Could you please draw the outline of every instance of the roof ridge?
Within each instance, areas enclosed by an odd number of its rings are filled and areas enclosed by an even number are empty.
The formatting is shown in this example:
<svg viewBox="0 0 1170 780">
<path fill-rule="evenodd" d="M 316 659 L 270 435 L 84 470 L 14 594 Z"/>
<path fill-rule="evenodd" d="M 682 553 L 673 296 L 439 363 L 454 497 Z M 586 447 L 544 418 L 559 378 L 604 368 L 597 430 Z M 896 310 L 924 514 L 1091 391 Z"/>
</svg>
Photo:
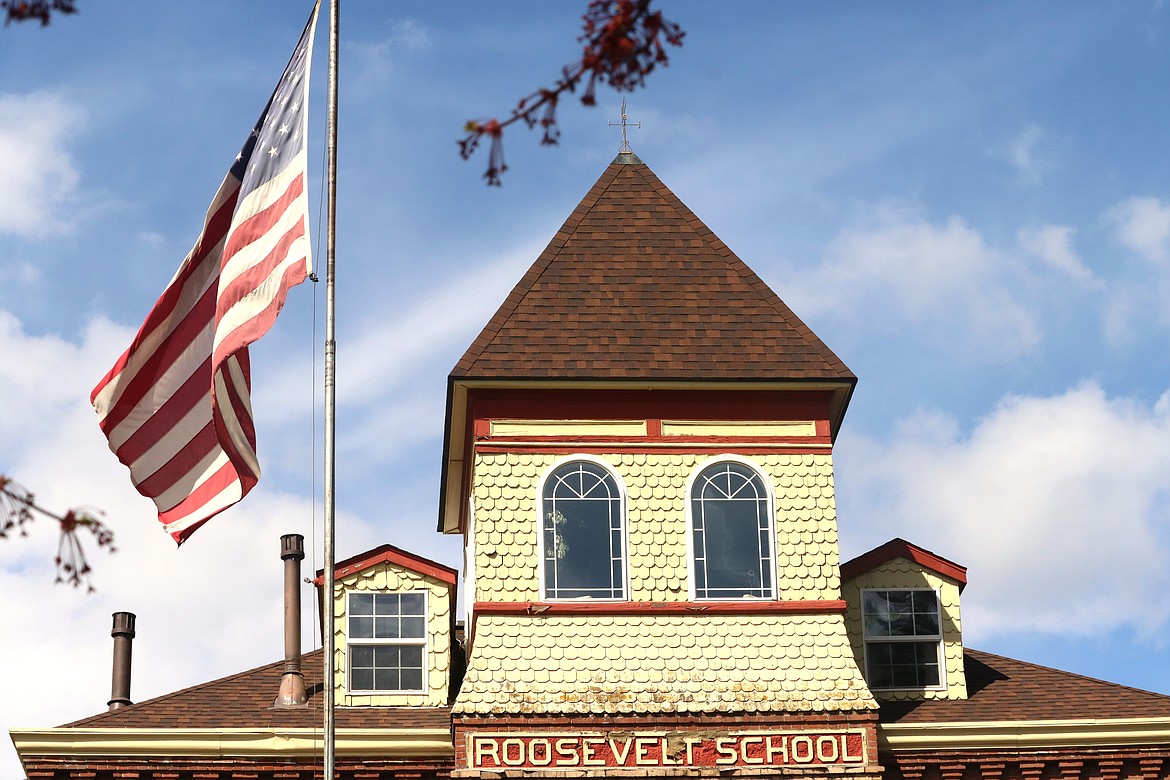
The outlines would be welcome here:
<svg viewBox="0 0 1170 780">
<path fill-rule="evenodd" d="M 100 712 L 62 725 L 58 728 L 81 727 L 92 721 L 119 713 L 135 711 L 146 706 L 169 700 L 195 690 L 226 683 L 241 678 L 261 672 L 269 668 L 276 669 L 283 667 L 284 659 L 266 663 L 255 667 L 211 680 L 193 684 L 184 688 L 142 701 L 133 703 L 113 712 Z M 302 661 L 323 653 L 323 648 L 318 648 L 301 654 Z M 277 692 L 275 687 L 273 691 L 274 699 Z"/>
<path fill-rule="evenodd" d="M 1019 664 L 1035 669 L 1042 670 L 1130 692 L 1158 698 L 1162 700 L 1170 700 L 1170 694 L 1166 694 L 1126 685 L 1119 683 L 1040 664 L 968 647 L 964 648 L 964 652 L 973 653 Z"/>
<path fill-rule="evenodd" d="M 525 296 L 539 280 L 571 236 L 575 233 L 581 222 L 602 195 L 616 179 L 622 167 L 636 165 L 632 163 L 620 163 L 615 160 L 609 164 L 550 240 L 544 249 L 513 288 L 481 331 L 456 364 L 453 372 L 462 369 L 466 372 L 475 362 L 499 331 L 503 323 L 507 322 Z M 646 167 L 644 163 L 640 163 L 641 167 Z"/>
</svg>

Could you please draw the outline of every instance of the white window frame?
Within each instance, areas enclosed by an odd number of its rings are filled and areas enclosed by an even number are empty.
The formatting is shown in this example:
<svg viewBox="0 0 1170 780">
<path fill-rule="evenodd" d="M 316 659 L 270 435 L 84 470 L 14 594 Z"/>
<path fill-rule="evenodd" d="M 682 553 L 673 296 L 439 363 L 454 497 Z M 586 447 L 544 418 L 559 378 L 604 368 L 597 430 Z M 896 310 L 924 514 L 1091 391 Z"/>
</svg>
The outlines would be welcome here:
<svg viewBox="0 0 1170 780">
<path fill-rule="evenodd" d="M 346 590 L 344 625 L 346 638 L 346 689 L 350 695 L 390 696 L 415 696 L 427 694 L 429 690 L 430 618 L 429 591 L 424 588 L 395 590 L 374 590 L 352 589 Z M 400 595 L 420 594 L 424 600 L 422 614 L 424 625 L 422 638 L 361 638 L 357 639 L 350 637 L 350 598 L 354 595 Z M 361 689 L 353 687 L 352 662 L 352 653 L 350 649 L 359 646 L 422 646 L 422 670 L 421 687 L 417 689 L 386 690 L 372 689 Z"/>
<path fill-rule="evenodd" d="M 769 526 L 768 538 L 769 542 L 769 568 L 771 587 L 771 594 L 764 596 L 744 596 L 733 600 L 778 600 L 779 594 L 777 556 L 777 529 L 775 493 L 772 478 L 759 464 L 748 458 L 732 454 L 722 454 L 710 458 L 697 465 L 692 471 L 686 483 L 684 500 L 685 506 L 688 579 L 688 598 L 693 601 L 725 601 L 730 600 L 725 598 L 701 597 L 697 596 L 696 553 L 694 545 L 694 519 L 692 493 L 699 476 L 708 469 L 721 463 L 732 462 L 753 470 L 763 483 L 767 498 L 767 514 Z"/>
<path fill-rule="evenodd" d="M 873 587 L 860 589 L 860 601 L 859 605 L 863 648 L 863 675 L 871 690 L 884 691 L 939 691 L 947 689 L 947 681 L 943 635 L 943 626 L 944 616 L 940 589 L 928 587 L 894 587 Z M 938 618 L 939 633 L 935 635 L 878 636 L 871 637 L 866 634 L 865 623 L 865 594 L 872 592 L 930 592 L 934 594 Z M 869 659 L 870 645 L 877 643 L 935 643 L 940 683 L 929 686 L 875 686 L 869 679 Z"/>
<path fill-rule="evenodd" d="M 630 589 L 627 488 L 621 473 L 610 463 L 601 458 L 586 454 L 574 454 L 557 460 L 542 473 L 536 487 L 536 530 L 538 542 L 538 562 L 537 573 L 541 600 L 551 602 L 620 602 L 629 600 Z M 583 596 L 563 598 L 550 597 L 546 590 L 546 575 L 544 529 L 544 496 L 546 483 L 553 473 L 564 466 L 576 462 L 587 462 L 602 468 L 614 479 L 620 497 L 621 547 L 620 551 L 622 566 L 621 595 L 614 597 L 601 597 Z"/>
</svg>

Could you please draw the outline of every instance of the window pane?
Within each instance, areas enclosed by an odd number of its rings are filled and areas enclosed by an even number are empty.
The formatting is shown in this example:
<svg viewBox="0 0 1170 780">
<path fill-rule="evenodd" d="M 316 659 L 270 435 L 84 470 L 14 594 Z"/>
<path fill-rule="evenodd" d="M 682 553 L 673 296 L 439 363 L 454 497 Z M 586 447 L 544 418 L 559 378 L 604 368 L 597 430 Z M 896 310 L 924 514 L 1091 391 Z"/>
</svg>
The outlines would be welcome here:
<svg viewBox="0 0 1170 780">
<path fill-rule="evenodd" d="M 426 622 L 424 617 L 408 617 L 402 619 L 401 635 L 405 638 L 413 638 L 418 639 L 425 638 L 426 634 Z"/>
<path fill-rule="evenodd" d="M 863 592 L 863 620 L 864 632 L 867 637 L 894 636 L 936 636 L 940 634 L 937 594 L 930 590 L 881 590 Z"/>
<path fill-rule="evenodd" d="M 352 638 L 372 638 L 374 629 L 373 617 L 351 616 L 349 620 L 349 636 Z"/>
<path fill-rule="evenodd" d="M 915 591 L 913 595 L 915 618 L 915 635 L 922 636 L 939 634 L 939 621 L 937 595 L 934 591 Z"/>
<path fill-rule="evenodd" d="M 373 610 L 374 594 L 370 593 L 349 593 L 349 615 L 373 615 Z"/>
<path fill-rule="evenodd" d="M 396 667 L 400 665 L 399 655 L 400 653 L 400 647 L 395 645 L 382 645 L 374 647 L 374 665 L 378 667 Z"/>
<path fill-rule="evenodd" d="M 351 669 L 350 689 L 355 690 L 373 690 L 373 682 L 374 674 L 373 669 L 367 668 L 355 668 Z"/>
<path fill-rule="evenodd" d="M 375 637 L 382 639 L 388 639 L 399 638 L 400 634 L 399 625 L 399 619 L 396 617 L 378 617 L 374 619 L 375 629 Z"/>
<path fill-rule="evenodd" d="M 422 690 L 422 679 L 423 675 L 421 667 L 418 669 L 404 668 L 401 673 L 401 690 Z"/>
<path fill-rule="evenodd" d="M 917 688 L 938 686 L 941 680 L 938 659 L 939 642 L 867 642 L 867 661 L 866 678 L 872 688 Z"/>
<path fill-rule="evenodd" d="M 590 596 L 598 598 L 620 598 L 623 594 L 623 561 L 621 497 L 614 477 L 595 463 L 573 462 L 562 466 L 552 473 L 546 481 L 543 494 L 542 523 L 545 569 L 545 593 L 548 598 L 573 598 Z"/>
<path fill-rule="evenodd" d="M 718 463 L 704 470 L 695 481 L 691 499 L 693 546 L 695 552 L 696 594 L 699 598 L 773 597 L 771 571 L 772 523 L 767 493 L 762 478 L 748 467 L 737 463 Z"/>
<path fill-rule="evenodd" d="M 393 691 L 402 690 L 400 683 L 400 671 L 396 668 L 387 669 L 379 668 L 374 670 L 374 689 L 382 691 Z"/>
<path fill-rule="evenodd" d="M 393 616 L 399 614 L 399 594 L 377 594 L 375 600 L 375 610 L 374 614 L 380 616 Z"/>
<path fill-rule="evenodd" d="M 425 595 L 422 593 L 406 593 L 400 594 L 401 614 L 417 616 L 425 615 Z"/>
<path fill-rule="evenodd" d="M 420 646 L 404 646 L 400 648 L 400 665 L 404 667 L 415 667 L 421 669 L 422 667 L 423 648 Z"/>
</svg>

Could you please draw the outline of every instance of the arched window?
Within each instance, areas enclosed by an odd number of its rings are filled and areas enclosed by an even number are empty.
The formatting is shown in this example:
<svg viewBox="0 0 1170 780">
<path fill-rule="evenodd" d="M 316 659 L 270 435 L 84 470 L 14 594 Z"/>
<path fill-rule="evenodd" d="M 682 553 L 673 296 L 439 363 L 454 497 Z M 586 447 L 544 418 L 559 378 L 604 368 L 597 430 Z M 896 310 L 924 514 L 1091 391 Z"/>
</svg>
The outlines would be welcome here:
<svg viewBox="0 0 1170 780">
<path fill-rule="evenodd" d="M 544 597 L 550 599 L 594 598 L 625 599 L 625 580 L 624 501 L 616 476 L 600 463 L 589 460 L 575 460 L 560 465 L 548 474 L 543 485 L 540 504 Z"/>
<path fill-rule="evenodd" d="M 755 469 L 741 462 L 728 460 L 708 465 L 694 478 L 690 493 L 690 512 L 695 598 L 702 599 L 774 598 L 774 548 L 771 500 L 763 478 Z"/>
</svg>

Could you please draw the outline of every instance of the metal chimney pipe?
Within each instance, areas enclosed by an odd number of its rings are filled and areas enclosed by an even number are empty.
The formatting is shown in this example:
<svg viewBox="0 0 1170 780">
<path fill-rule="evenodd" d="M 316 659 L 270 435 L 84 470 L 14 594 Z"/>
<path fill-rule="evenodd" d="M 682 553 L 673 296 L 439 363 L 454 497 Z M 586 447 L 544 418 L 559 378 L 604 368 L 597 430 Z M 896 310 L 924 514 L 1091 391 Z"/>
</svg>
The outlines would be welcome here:
<svg viewBox="0 0 1170 780">
<path fill-rule="evenodd" d="M 304 558 L 304 536 L 297 534 L 288 534 L 281 537 L 281 558 L 284 562 L 284 644 L 285 652 L 284 669 L 274 707 L 285 707 L 304 706 L 307 701 L 307 694 L 301 667 L 301 628 L 300 563 Z"/>
<path fill-rule="evenodd" d="M 132 644 L 135 634 L 135 614 L 128 612 L 117 612 L 112 614 L 113 622 L 111 634 L 114 640 L 113 651 L 111 699 L 108 703 L 109 712 L 113 712 L 131 704 L 130 694 L 131 680 Z"/>
</svg>

